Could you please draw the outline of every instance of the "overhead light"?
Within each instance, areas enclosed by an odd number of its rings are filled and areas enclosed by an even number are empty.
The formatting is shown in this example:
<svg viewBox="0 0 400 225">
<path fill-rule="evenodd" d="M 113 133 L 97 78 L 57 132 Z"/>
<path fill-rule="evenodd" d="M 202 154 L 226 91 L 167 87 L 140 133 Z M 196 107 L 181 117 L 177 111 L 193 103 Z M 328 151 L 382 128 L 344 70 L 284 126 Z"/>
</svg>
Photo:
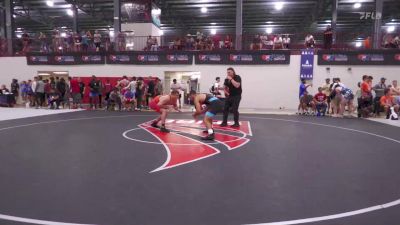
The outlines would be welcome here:
<svg viewBox="0 0 400 225">
<path fill-rule="evenodd" d="M 74 11 L 73 13 L 72 9 L 68 9 L 66 10 L 67 14 L 67 15 L 72 16 L 74 15 Z"/>
<path fill-rule="evenodd" d="M 217 25 L 216 24 L 215 22 L 213 22 L 209 24 L 213 25 Z"/>
<path fill-rule="evenodd" d="M 22 34 L 17 34 L 16 36 L 17 38 L 21 38 L 22 36 Z"/>
<path fill-rule="evenodd" d="M 13 17 L 14 18 L 18 17 L 14 14 Z"/>
<path fill-rule="evenodd" d="M 161 15 L 161 9 L 153 9 L 152 12 L 152 14 L 157 15 Z"/>
<path fill-rule="evenodd" d="M 47 0 L 46 2 L 47 6 L 52 7 L 54 6 L 54 1 L 52 0 Z"/>
<path fill-rule="evenodd" d="M 114 31 L 112 29 L 110 32 L 109 30 L 109 35 L 110 37 L 114 37 Z"/>
<path fill-rule="evenodd" d="M 357 42 L 356 41 L 355 46 L 358 48 L 362 47 L 362 42 Z"/>
<path fill-rule="evenodd" d="M 67 33 L 63 32 L 59 35 L 62 37 L 66 37 L 66 34 Z"/>
<path fill-rule="evenodd" d="M 329 20 L 325 20 L 326 23 L 331 23 L 333 21 Z"/>
<path fill-rule="evenodd" d="M 133 7 L 133 4 L 131 3 L 125 3 L 124 6 L 127 7 Z"/>
<path fill-rule="evenodd" d="M 274 22 L 270 21 L 265 22 L 268 24 L 272 24 Z"/>
<path fill-rule="evenodd" d="M 211 33 L 212 35 L 216 35 L 217 31 L 216 29 L 211 29 Z"/>
<path fill-rule="evenodd" d="M 159 30 L 159 35 L 162 36 L 164 35 L 164 31 L 163 30 Z"/>
<path fill-rule="evenodd" d="M 208 9 L 206 7 L 202 7 L 201 10 L 202 13 L 207 13 Z"/>
<path fill-rule="evenodd" d="M 61 72 L 60 72 L 57 71 L 52 73 L 56 74 L 68 74 L 68 72 Z"/>
<path fill-rule="evenodd" d="M 284 5 L 284 2 L 276 2 L 275 5 L 275 9 L 278 10 L 282 10 Z"/>
<path fill-rule="evenodd" d="M 66 29 L 67 27 L 66 26 L 62 26 L 61 29 Z"/>
<path fill-rule="evenodd" d="M 387 32 L 389 32 L 390 33 L 395 31 L 395 26 L 390 26 L 387 28 Z"/>
<path fill-rule="evenodd" d="M 17 28 L 17 30 L 22 30 L 22 28 Z"/>
<path fill-rule="evenodd" d="M 353 6 L 353 8 L 357 9 L 361 7 L 361 3 L 355 3 Z"/>
<path fill-rule="evenodd" d="M 272 27 L 268 27 L 267 29 L 266 27 L 266 32 L 267 34 L 271 34 L 273 30 Z"/>
<path fill-rule="evenodd" d="M 396 19 L 392 19 L 391 22 L 394 22 L 395 20 Z"/>
</svg>

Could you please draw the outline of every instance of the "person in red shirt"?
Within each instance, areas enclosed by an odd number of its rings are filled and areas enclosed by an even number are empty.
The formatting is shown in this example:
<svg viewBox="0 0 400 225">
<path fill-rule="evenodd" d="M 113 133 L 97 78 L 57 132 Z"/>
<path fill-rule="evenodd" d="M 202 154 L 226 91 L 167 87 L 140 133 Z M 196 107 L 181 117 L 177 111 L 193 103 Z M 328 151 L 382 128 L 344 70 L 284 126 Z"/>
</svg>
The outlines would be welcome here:
<svg viewBox="0 0 400 225">
<path fill-rule="evenodd" d="M 357 98 L 358 104 L 358 117 L 362 117 L 360 116 L 367 117 L 372 111 L 372 91 L 371 93 L 372 87 L 372 77 L 367 75 L 364 75 L 362 78 L 363 81 L 360 86 L 361 94 L 358 100 Z"/>
<path fill-rule="evenodd" d="M 72 78 L 70 82 L 71 93 L 73 101 L 73 109 L 74 109 L 78 108 L 78 104 L 80 108 L 81 106 L 82 97 L 80 91 L 80 86 L 78 81 L 77 78 Z"/>
<path fill-rule="evenodd" d="M 386 111 L 386 119 L 389 119 L 391 114 L 391 107 L 393 107 L 395 112 L 398 114 L 399 112 L 399 105 L 396 104 L 394 97 L 390 88 L 386 88 L 384 91 L 384 97 L 383 95 L 380 99 L 380 103 L 384 108 L 385 113 Z"/>
<path fill-rule="evenodd" d="M 327 107 L 327 96 L 321 91 L 323 90 L 322 87 L 319 87 L 318 90 L 318 92 L 314 97 L 315 106 L 317 111 L 317 116 L 322 114 L 322 116 L 325 116 L 326 111 Z"/>
</svg>

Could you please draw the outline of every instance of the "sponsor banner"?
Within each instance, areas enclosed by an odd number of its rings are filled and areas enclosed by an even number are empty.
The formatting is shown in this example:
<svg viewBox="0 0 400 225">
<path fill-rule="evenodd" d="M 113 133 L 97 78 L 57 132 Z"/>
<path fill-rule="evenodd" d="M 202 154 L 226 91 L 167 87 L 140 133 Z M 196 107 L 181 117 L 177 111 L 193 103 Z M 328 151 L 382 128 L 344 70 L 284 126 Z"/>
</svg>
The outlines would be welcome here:
<svg viewBox="0 0 400 225">
<path fill-rule="evenodd" d="M 300 79 L 313 79 L 313 75 L 314 59 L 314 51 L 313 49 L 311 50 L 301 50 L 301 55 L 300 74 Z"/>
<path fill-rule="evenodd" d="M 324 51 L 318 51 L 318 65 L 400 65 L 400 51 L 396 50 L 371 50 L 349 51 Z"/>
<path fill-rule="evenodd" d="M 29 65 L 69 65 L 92 64 L 104 64 L 105 60 L 104 55 L 95 53 L 85 54 L 70 54 L 66 53 L 62 55 L 61 54 L 57 54 L 51 53 L 52 54 L 38 53 L 31 53 L 26 56 L 28 66 Z"/>
<path fill-rule="evenodd" d="M 281 51 L 231 51 L 209 52 L 200 52 L 196 54 L 195 59 L 195 64 L 217 64 L 240 65 L 250 65 L 254 64 L 258 65 L 279 64 L 290 64 L 290 51 L 285 51 L 279 50 Z"/>
<path fill-rule="evenodd" d="M 188 65 L 192 64 L 193 58 L 193 54 L 185 52 L 116 52 L 114 53 L 109 53 L 107 56 L 107 64 L 124 64 L 147 65 L 159 65 L 180 64 Z"/>
</svg>

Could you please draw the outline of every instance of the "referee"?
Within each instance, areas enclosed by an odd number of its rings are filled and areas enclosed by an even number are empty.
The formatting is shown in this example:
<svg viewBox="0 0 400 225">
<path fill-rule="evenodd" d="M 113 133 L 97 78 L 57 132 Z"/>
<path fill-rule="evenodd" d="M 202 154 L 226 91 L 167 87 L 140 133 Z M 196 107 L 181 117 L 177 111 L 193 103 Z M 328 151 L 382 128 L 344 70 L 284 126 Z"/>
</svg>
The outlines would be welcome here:
<svg viewBox="0 0 400 225">
<path fill-rule="evenodd" d="M 231 109 L 234 115 L 234 124 L 230 127 L 238 127 L 240 126 L 239 121 L 239 112 L 238 110 L 241 99 L 242 89 L 241 81 L 241 77 L 235 73 L 234 69 L 232 68 L 228 68 L 227 71 L 227 77 L 224 82 L 225 92 L 226 97 L 225 102 L 223 117 L 223 122 L 219 126 L 223 127 L 227 126 L 228 115 Z"/>
</svg>

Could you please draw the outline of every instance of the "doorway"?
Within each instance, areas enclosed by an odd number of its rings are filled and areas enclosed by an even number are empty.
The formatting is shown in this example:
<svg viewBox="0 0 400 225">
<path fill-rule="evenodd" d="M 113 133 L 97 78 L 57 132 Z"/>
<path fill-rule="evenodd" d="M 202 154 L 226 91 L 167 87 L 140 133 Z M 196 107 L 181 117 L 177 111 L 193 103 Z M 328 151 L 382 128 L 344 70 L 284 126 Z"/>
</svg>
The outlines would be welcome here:
<svg viewBox="0 0 400 225">
<path fill-rule="evenodd" d="M 49 81 L 50 77 L 56 78 L 57 77 L 61 79 L 62 78 L 63 78 L 67 81 L 69 76 L 69 72 L 67 71 L 38 71 L 37 75 L 42 77 L 44 81 L 45 80 L 48 79 Z"/>
<path fill-rule="evenodd" d="M 175 78 L 177 81 L 181 86 L 182 90 L 180 91 L 182 98 L 180 99 L 180 103 L 183 107 L 191 104 L 189 100 L 188 95 L 191 90 L 196 90 L 194 91 L 199 92 L 200 88 L 200 82 L 201 74 L 200 72 L 188 71 L 166 71 L 165 73 L 164 84 L 164 93 L 168 95 L 171 91 L 171 84 Z"/>
</svg>

